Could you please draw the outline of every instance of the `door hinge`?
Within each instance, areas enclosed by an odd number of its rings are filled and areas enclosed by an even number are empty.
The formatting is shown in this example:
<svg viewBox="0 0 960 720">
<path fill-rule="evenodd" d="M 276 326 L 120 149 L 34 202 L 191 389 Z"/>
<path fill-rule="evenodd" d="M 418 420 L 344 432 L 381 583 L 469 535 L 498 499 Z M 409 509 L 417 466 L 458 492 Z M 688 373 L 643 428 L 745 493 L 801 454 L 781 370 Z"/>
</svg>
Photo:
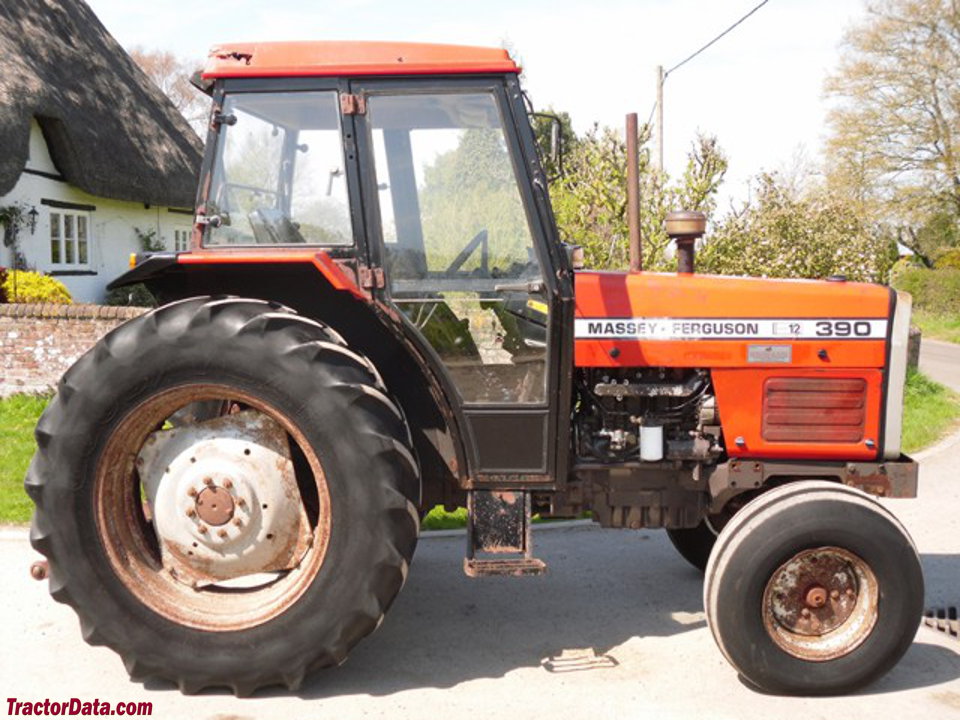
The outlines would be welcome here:
<svg viewBox="0 0 960 720">
<path fill-rule="evenodd" d="M 352 94 L 346 93 L 340 95 L 340 99 L 341 111 L 343 115 L 364 115 L 366 112 L 366 101 L 364 96 L 359 94 Z"/>
<path fill-rule="evenodd" d="M 381 289 L 385 287 L 385 279 L 383 269 L 379 267 L 372 268 L 364 266 L 360 266 L 358 271 L 359 273 L 360 284 L 362 288 L 371 289 Z"/>
</svg>

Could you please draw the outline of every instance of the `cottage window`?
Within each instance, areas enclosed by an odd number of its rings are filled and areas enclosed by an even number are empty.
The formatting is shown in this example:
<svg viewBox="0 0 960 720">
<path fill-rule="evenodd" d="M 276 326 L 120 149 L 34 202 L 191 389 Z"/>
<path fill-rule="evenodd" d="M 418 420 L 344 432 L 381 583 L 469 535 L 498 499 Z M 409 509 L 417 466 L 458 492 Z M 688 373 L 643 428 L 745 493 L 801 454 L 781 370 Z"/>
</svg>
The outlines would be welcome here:
<svg viewBox="0 0 960 720">
<path fill-rule="evenodd" d="M 50 214 L 50 261 L 54 267 L 83 268 L 90 266 L 90 227 L 89 214 L 84 212 L 74 212 L 59 210 Z"/>
<path fill-rule="evenodd" d="M 190 230 L 184 229 L 174 229 L 174 252 L 184 252 L 189 250 Z"/>
</svg>

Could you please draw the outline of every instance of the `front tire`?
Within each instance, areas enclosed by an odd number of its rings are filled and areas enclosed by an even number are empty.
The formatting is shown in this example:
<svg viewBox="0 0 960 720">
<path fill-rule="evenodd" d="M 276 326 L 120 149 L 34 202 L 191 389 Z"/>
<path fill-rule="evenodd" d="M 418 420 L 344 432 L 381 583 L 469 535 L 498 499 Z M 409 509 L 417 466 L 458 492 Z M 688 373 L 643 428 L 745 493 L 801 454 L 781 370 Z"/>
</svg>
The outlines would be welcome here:
<svg viewBox="0 0 960 720">
<path fill-rule="evenodd" d="M 388 397 L 371 363 L 345 347 L 337 334 L 280 306 L 253 300 L 198 298 L 164 306 L 113 330 L 67 372 L 37 427 L 38 450 L 27 473 L 26 488 L 36 505 L 31 534 L 33 546 L 50 559 L 50 594 L 76 609 L 86 641 L 117 650 L 134 679 L 163 678 L 187 692 L 224 685 L 240 696 L 275 683 L 296 688 L 308 671 L 342 662 L 350 648 L 377 626 L 405 580 L 418 535 L 419 472 L 402 414 Z"/>
<path fill-rule="evenodd" d="M 848 693 L 872 682 L 892 668 L 911 645 L 923 610 L 923 577 L 917 552 L 905 529 L 892 514 L 866 494 L 841 485 L 819 481 L 799 481 L 768 491 L 741 509 L 720 534 L 706 571 L 704 602 L 709 626 L 722 652 L 747 681 L 766 691 L 785 694 L 819 695 Z"/>
</svg>

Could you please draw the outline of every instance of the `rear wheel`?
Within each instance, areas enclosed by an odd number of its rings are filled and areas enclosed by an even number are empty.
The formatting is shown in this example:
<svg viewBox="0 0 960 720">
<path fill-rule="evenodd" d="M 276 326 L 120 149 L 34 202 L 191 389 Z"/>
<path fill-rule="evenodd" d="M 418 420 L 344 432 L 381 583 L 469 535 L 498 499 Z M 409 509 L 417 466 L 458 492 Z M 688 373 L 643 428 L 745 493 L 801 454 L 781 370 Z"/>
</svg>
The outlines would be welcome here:
<svg viewBox="0 0 960 720">
<path fill-rule="evenodd" d="M 754 685 L 771 692 L 809 695 L 846 693 L 870 683 L 888 671 L 908 649 L 918 626 L 923 606 L 923 579 L 917 552 L 904 528 L 885 508 L 864 493 L 842 486 L 820 481 L 800 481 L 768 491 L 739 511 L 721 533 L 707 567 L 704 601 L 708 622 L 721 651 L 740 673 Z"/>
<path fill-rule="evenodd" d="M 257 301 L 201 298 L 163 307 L 116 329 L 68 371 L 37 429 L 38 451 L 28 472 L 27 489 L 36 504 L 32 533 L 33 545 L 50 559 L 50 589 L 54 598 L 75 607 L 88 643 L 108 645 L 121 654 L 133 678 L 169 678 L 187 692 L 223 685 L 242 695 L 273 683 L 296 687 L 308 670 L 341 662 L 350 648 L 376 627 L 404 581 L 418 535 L 419 477 L 402 414 L 386 395 L 375 369 L 367 360 L 345 348 L 337 334 L 277 306 Z"/>
</svg>

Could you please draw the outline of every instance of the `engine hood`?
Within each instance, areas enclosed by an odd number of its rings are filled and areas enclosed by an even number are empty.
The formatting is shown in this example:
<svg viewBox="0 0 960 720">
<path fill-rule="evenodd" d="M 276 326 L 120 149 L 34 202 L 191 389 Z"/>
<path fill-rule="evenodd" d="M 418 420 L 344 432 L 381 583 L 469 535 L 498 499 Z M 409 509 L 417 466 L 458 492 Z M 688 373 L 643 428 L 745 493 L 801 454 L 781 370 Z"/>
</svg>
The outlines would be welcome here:
<svg viewBox="0 0 960 720">
<path fill-rule="evenodd" d="M 888 287 L 862 283 L 801 280 L 779 280 L 690 274 L 581 271 L 576 274 L 575 353 L 578 366 L 742 367 L 769 364 L 820 367 L 882 367 L 895 295 Z"/>
</svg>

